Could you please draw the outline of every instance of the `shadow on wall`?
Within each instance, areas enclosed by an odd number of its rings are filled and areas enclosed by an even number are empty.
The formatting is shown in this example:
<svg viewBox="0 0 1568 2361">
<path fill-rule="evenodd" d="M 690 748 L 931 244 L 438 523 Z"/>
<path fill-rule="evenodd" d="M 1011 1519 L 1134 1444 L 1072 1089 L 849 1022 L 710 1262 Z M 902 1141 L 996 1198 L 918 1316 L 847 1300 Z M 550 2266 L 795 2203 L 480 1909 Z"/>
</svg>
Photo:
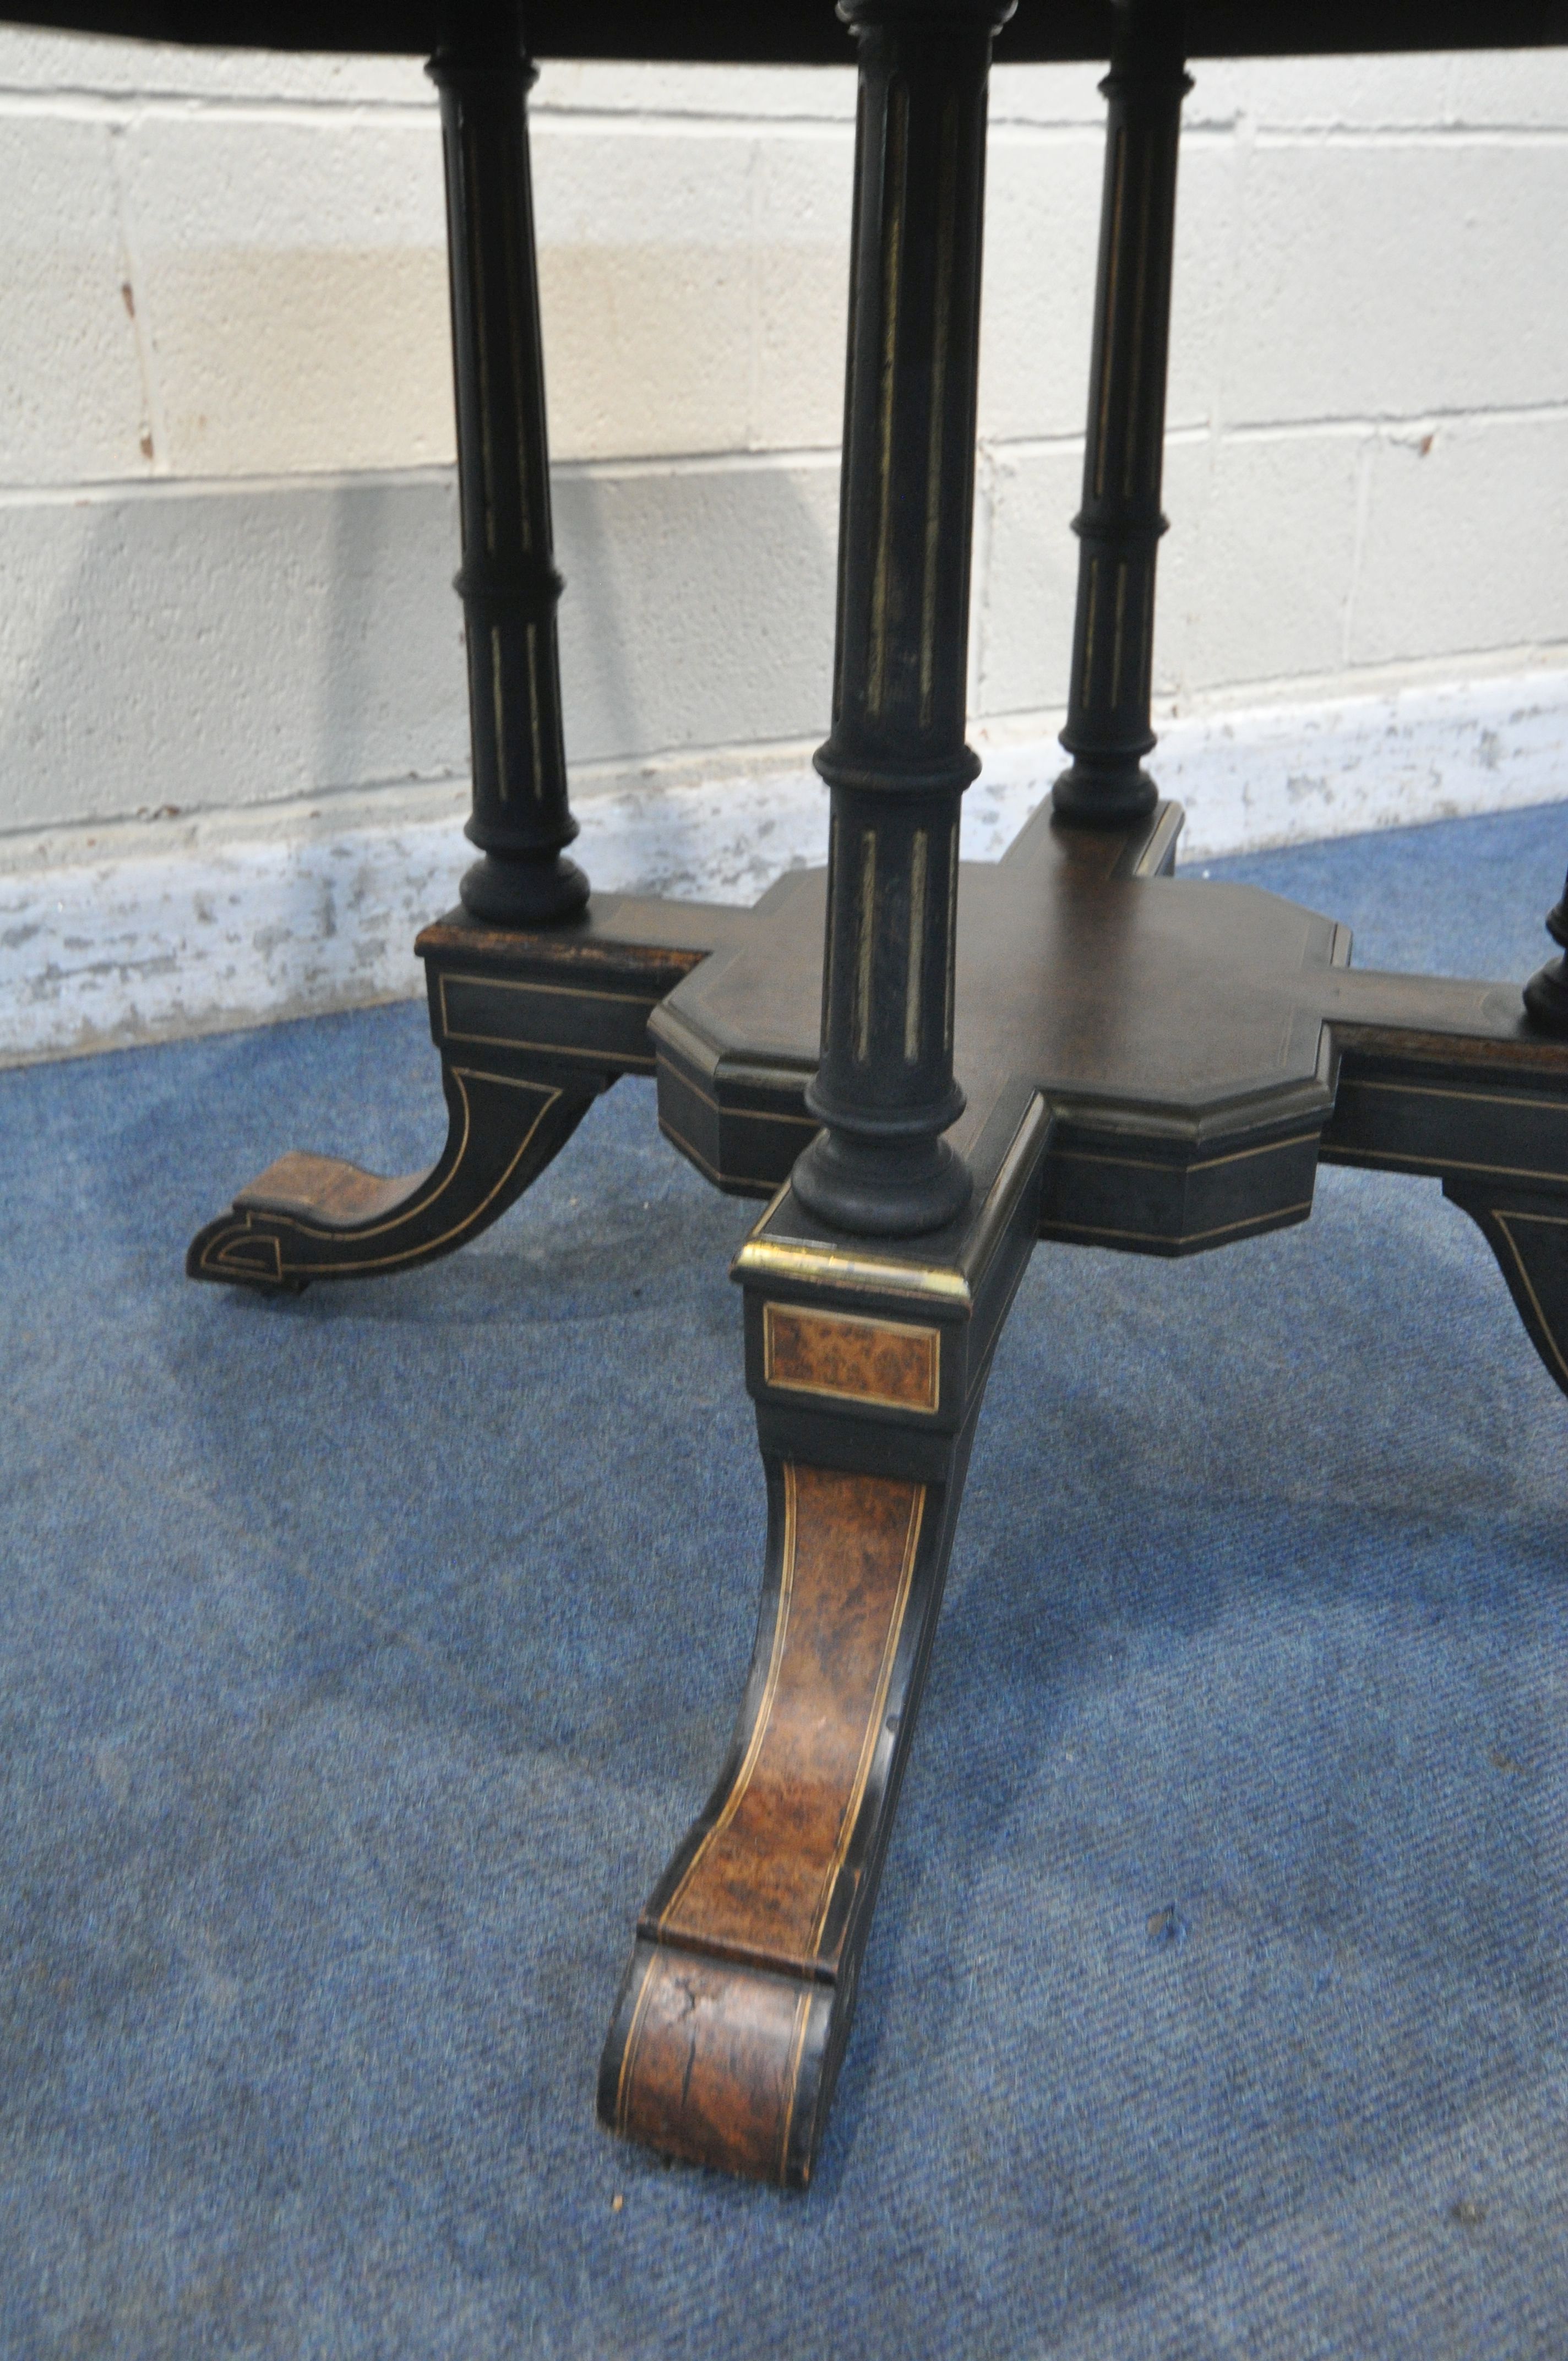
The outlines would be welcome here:
<svg viewBox="0 0 1568 2361">
<path fill-rule="evenodd" d="M 81 501 L 10 509 L 0 519 L 0 565 L 12 587 L 0 631 L 0 826 L 21 830 L 176 811 L 239 807 L 387 781 L 462 775 L 468 761 L 460 613 L 449 588 L 457 539 L 453 481 L 436 475 L 411 482 L 356 481 L 215 490 L 159 488 Z"/>
<path fill-rule="evenodd" d="M 450 585 L 460 557 L 455 477 L 431 475 L 217 489 L 161 487 L 65 505 L 9 509 L 0 519 L 0 563 L 12 585 L 0 636 L 0 829 L 35 829 L 168 811 L 223 810 L 385 784 L 462 777 L 469 762 L 461 609 Z M 623 763 L 708 747 L 806 739 L 827 729 L 830 690 L 838 466 L 808 466 L 566 471 L 556 479 L 558 557 L 568 582 L 561 616 L 568 760 L 574 764 Z"/>
<path fill-rule="evenodd" d="M 330 507 L 330 552 L 323 621 L 323 662 L 320 675 L 317 730 L 318 767 L 323 785 L 360 780 L 367 740 L 379 688 L 372 675 L 377 583 L 388 566 L 389 526 L 387 489 L 382 486 L 342 486 L 334 492 Z"/>
<path fill-rule="evenodd" d="M 704 749 L 796 741 L 826 733 L 829 716 L 836 573 L 838 456 L 833 452 L 804 463 L 669 467 L 561 471 L 554 484 L 557 560 L 568 585 L 561 607 L 563 683 L 569 763 L 624 762 Z"/>
</svg>

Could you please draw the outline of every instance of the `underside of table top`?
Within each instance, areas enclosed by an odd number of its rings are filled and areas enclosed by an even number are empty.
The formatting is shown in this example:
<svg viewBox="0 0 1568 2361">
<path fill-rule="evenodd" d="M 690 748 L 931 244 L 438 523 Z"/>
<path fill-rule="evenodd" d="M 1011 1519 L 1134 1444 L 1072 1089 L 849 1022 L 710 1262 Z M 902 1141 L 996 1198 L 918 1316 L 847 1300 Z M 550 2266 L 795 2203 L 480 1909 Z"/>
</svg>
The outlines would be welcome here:
<svg viewBox="0 0 1568 2361">
<path fill-rule="evenodd" d="M 1515 48 L 1568 44 L 1568 0 L 1189 0 L 1187 49 L 1190 58 Z M 533 0 L 522 11 L 529 47 L 539 57 L 758 63 L 850 64 L 854 46 L 828 0 Z M 14 20 L 43 27 L 200 45 L 419 54 L 431 52 L 460 12 L 440 0 L 37 0 Z M 1109 53 L 1110 10 L 1105 0 L 1023 0 L 996 43 L 998 63 L 1100 60 Z"/>
</svg>

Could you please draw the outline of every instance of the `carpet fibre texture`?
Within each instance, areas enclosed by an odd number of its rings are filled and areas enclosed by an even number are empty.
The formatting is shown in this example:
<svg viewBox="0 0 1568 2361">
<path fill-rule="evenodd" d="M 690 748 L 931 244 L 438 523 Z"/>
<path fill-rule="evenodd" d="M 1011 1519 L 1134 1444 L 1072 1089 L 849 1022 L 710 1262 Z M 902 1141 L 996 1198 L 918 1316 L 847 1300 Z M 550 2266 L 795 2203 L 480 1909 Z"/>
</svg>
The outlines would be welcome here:
<svg viewBox="0 0 1568 2361">
<path fill-rule="evenodd" d="M 1431 1183 L 1325 1169 L 1310 1224 L 1178 1265 L 1042 1246 L 1001 1347 L 974 1457 L 938 1647 L 818 2182 L 803 2200 L 659 2162 L 597 2129 L 596 2064 L 640 1904 L 717 1772 L 751 1653 L 764 1501 L 727 1264 L 754 1209 L 716 1197 L 657 1136 L 650 1085 L 612 1092 L 529 1198 L 466 1254 L 414 1273 L 269 1304 L 182 1279 L 187 1236 L 285 1145 L 313 1146 L 396 1173 L 433 1154 L 443 1116 L 422 1009 L 403 1006 L 0 1075 L 5 1414 L 0 1422 L 0 2350 L 7 2356 L 1072 2356 L 1098 2361 L 1568 2356 L 1568 1407 L 1532 1352 L 1482 1238 Z M 1361 963 L 1521 978 L 1541 962 L 1568 838 L 1564 806 L 1213 864 L 1349 920 Z"/>
</svg>

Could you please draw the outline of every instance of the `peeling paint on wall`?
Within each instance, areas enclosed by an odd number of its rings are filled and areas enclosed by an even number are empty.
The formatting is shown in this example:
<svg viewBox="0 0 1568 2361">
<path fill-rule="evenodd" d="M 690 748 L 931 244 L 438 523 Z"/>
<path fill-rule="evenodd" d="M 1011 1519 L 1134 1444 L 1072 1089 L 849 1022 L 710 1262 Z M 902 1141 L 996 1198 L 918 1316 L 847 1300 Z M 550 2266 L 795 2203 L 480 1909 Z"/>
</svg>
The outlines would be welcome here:
<svg viewBox="0 0 1568 2361">
<path fill-rule="evenodd" d="M 381 819 L 372 798 L 329 817 L 301 805 L 226 828 L 221 818 L 158 823 L 136 834 L 124 830 L 15 844 L 0 879 L 0 1064 L 71 1054 L 406 997 L 423 988 L 411 946 L 418 928 L 450 906 L 470 851 L 460 831 L 466 798 L 459 785 L 432 798 L 404 792 L 396 819 Z M 1164 791 L 1188 807 L 1185 863 L 1238 850 L 1560 799 L 1568 786 L 1568 671 L 1486 684 L 1168 722 L 1151 765 Z M 785 869 L 825 859 L 827 796 L 818 778 L 799 761 L 788 767 L 674 785 L 657 780 L 582 797 L 579 855 L 598 888 L 751 903 Z M 968 859 L 997 859 L 1046 793 L 1063 759 L 1052 738 L 988 747 L 983 773 L 965 799 L 964 850 Z"/>
</svg>

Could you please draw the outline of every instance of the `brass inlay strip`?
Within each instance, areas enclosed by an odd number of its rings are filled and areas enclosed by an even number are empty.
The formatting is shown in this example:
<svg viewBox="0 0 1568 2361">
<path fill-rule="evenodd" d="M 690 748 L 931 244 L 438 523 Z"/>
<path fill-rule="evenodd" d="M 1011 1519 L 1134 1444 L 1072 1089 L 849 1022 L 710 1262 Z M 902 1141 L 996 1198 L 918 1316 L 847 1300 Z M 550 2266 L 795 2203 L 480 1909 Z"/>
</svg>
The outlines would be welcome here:
<svg viewBox="0 0 1568 2361">
<path fill-rule="evenodd" d="M 630 2077 L 636 2053 L 640 2044 L 655 1971 L 659 1964 L 658 1951 L 650 1951 L 635 2004 L 621 2061 L 617 2088 L 616 2120 L 618 2132 L 625 2135 Z"/>
<path fill-rule="evenodd" d="M 927 829 L 916 829 L 912 841 L 904 1053 L 906 1064 L 917 1064 L 920 1053 L 920 1030 L 929 837 Z"/>
<path fill-rule="evenodd" d="M 868 829 L 862 832 L 855 1019 L 857 1060 L 863 1064 L 869 1060 L 872 1017 L 873 965 L 875 944 L 876 864 L 876 830 Z"/>
<path fill-rule="evenodd" d="M 488 309 L 485 275 L 477 133 L 471 115 L 465 106 L 460 144 L 464 203 L 477 355 L 480 381 L 480 422 L 484 472 L 483 502 L 487 551 L 493 555 L 496 544 L 496 521 L 494 504 L 495 471 L 492 428 L 493 408 L 487 330 Z"/>
<path fill-rule="evenodd" d="M 263 1232 L 246 1231 L 224 1235 L 203 1253 L 202 1267 L 240 1271 L 253 1277 L 258 1273 L 280 1280 L 283 1276 L 280 1241 Z M 261 1262 L 241 1252 L 240 1248 L 259 1248 L 263 1250 Z"/>
<path fill-rule="evenodd" d="M 733 1267 L 738 1276 L 778 1279 L 845 1287 L 876 1287 L 890 1291 L 934 1296 L 967 1303 L 971 1300 L 969 1283 L 960 1271 L 949 1268 L 898 1263 L 798 1242 L 765 1240 L 753 1234 L 741 1247 Z"/>
<path fill-rule="evenodd" d="M 444 970 L 441 974 L 444 1021 L 445 1016 L 445 991 L 448 982 L 480 989 L 546 994 L 590 1002 L 612 1002 L 654 1007 L 663 996 L 656 993 L 630 993 L 601 990 L 579 984 L 553 984 L 527 979 L 463 973 Z"/>
<path fill-rule="evenodd" d="M 660 1003 L 660 995 L 602 992 L 579 987 L 535 983 L 524 980 L 449 974 L 444 972 L 438 981 L 443 1029 L 446 1038 L 455 1043 L 499 1047 L 600 1063 L 609 1062 L 652 1072 L 657 1064 L 654 1056 L 593 1043 L 571 1043 L 538 1039 L 515 1034 L 498 1035 L 461 1029 L 450 1023 L 446 994 L 448 981 L 472 988 L 566 997 L 586 1005 L 600 1003 L 639 1006 L 651 1013 Z"/>
<path fill-rule="evenodd" d="M 1159 1159 L 1125 1157 L 1110 1153 L 1065 1148 L 1052 1152 L 1049 1162 L 1069 1161 L 1105 1165 L 1120 1170 L 1155 1170 L 1181 1174 L 1202 1172 L 1230 1164 L 1319 1143 L 1320 1135 L 1316 1130 L 1260 1146 L 1192 1162 L 1167 1162 Z"/>
<path fill-rule="evenodd" d="M 540 690 L 538 672 L 538 640 L 537 624 L 531 622 L 526 626 L 525 643 L 530 700 L 531 732 L 533 763 L 532 780 L 534 800 L 538 800 L 543 793 L 543 769 Z"/>
<path fill-rule="evenodd" d="M 1135 488 L 1135 471 L 1141 438 L 1137 431 L 1146 348 L 1150 341 L 1146 332 L 1147 282 L 1151 244 L 1151 216 L 1157 173 L 1146 152 L 1142 159 L 1144 175 L 1138 232 L 1138 256 L 1133 305 L 1129 390 L 1124 416 L 1133 423 L 1124 450 L 1123 495 L 1130 500 Z"/>
<path fill-rule="evenodd" d="M 938 1408 L 940 1374 L 940 1330 L 928 1326 L 879 1320 L 851 1313 L 828 1313 L 803 1307 L 779 1305 L 771 1301 L 763 1305 L 763 1381 L 776 1389 L 894 1409 L 913 1409 L 933 1412 Z M 900 1345 L 916 1344 L 925 1347 L 925 1383 L 920 1393 L 882 1391 L 866 1383 L 783 1376 L 778 1371 L 779 1328 L 788 1322 L 817 1330 L 824 1345 L 850 1331 L 870 1340 L 881 1336 Z"/>
<path fill-rule="evenodd" d="M 1146 882 L 1160 877 L 1164 873 L 1162 865 L 1174 842 L 1179 841 L 1183 815 L 1180 807 L 1166 804 L 1157 809 L 1152 819 L 1148 834 L 1127 873 L 1130 877 Z"/>
<path fill-rule="evenodd" d="M 510 781 L 502 669 L 502 652 L 499 627 L 492 621 L 488 633 L 490 642 L 492 705 L 496 746 L 498 789 L 499 799 L 504 802 L 510 799 Z"/>
<path fill-rule="evenodd" d="M 1567 1176 L 1563 1169 L 1516 1168 L 1457 1159 L 1436 1150 L 1419 1155 L 1395 1151 L 1341 1146 L 1330 1141 L 1325 1151 L 1331 1158 L 1354 1164 L 1386 1164 L 1416 1168 L 1439 1175 L 1449 1172 L 1474 1172 L 1502 1179 L 1562 1184 Z"/>
<path fill-rule="evenodd" d="M 954 1006 L 956 966 L 956 913 L 959 877 L 959 825 L 955 821 L 950 831 L 948 895 L 947 932 L 944 1023 L 944 1049 L 950 1055 L 953 1047 Z"/>
<path fill-rule="evenodd" d="M 521 291 L 526 282 L 520 255 L 517 193 L 528 176 L 527 158 L 508 137 L 508 168 L 503 183 L 501 224 L 506 258 L 507 324 L 510 349 L 514 446 L 519 455 L 521 496 L 518 521 L 522 549 L 529 553 L 532 544 L 532 512 L 536 489 L 526 473 L 530 446 L 524 414 L 525 374 L 521 342 Z"/>
<path fill-rule="evenodd" d="M 737 1120 L 787 1124 L 817 1131 L 823 1126 L 813 1117 L 745 1107 L 718 1099 L 691 1079 L 687 1069 L 670 1057 L 663 1061 L 663 1071 L 678 1086 L 720 1115 Z"/>
<path fill-rule="evenodd" d="M 798 1994 L 787 2070 L 774 2176 L 782 2185 L 785 2174 L 790 2139 L 813 1992 L 811 1985 L 806 1983 Z"/>
<path fill-rule="evenodd" d="M 1568 1104 L 1521 1090 L 1516 1093 L 1487 1093 L 1391 1082 L 1352 1075 L 1345 1077 L 1341 1087 L 1348 1091 L 1377 1092 L 1488 1105 L 1497 1105 L 1568 1116 Z"/>
<path fill-rule="evenodd" d="M 840 821 L 838 810 L 830 812 L 829 841 L 828 865 L 828 907 L 835 907 L 835 884 L 839 876 L 840 851 Z M 822 1005 L 824 1016 L 831 1005 L 835 970 L 835 929 L 828 928 L 826 938 Z"/>
<path fill-rule="evenodd" d="M 959 135 L 959 95 L 950 93 L 944 111 L 938 209 L 938 237 L 934 303 L 934 346 L 931 368 L 920 655 L 920 726 L 930 727 L 934 703 L 944 429 L 947 414 L 946 390 L 948 363 L 948 338 L 957 208 L 955 199 Z"/>
<path fill-rule="evenodd" d="M 751 1176 L 726 1170 L 717 1167 L 661 1114 L 658 1118 L 660 1130 L 717 1186 L 763 1191 L 777 1187 L 772 1176 Z"/>
<path fill-rule="evenodd" d="M 1312 1209 L 1310 1200 L 1206 1230 L 1167 1234 L 1083 1224 L 1047 1215 L 1042 1224 L 1042 1235 L 1069 1232 L 1089 1238 L 1118 1238 L 1163 1246 L 1179 1246 L 1239 1233 L 1269 1223 L 1283 1224 L 1292 1216 L 1307 1217 Z"/>
<path fill-rule="evenodd" d="M 887 207 L 883 224 L 883 346 L 880 393 L 879 513 L 877 554 L 872 586 L 872 630 L 867 708 L 870 718 L 880 719 L 885 698 L 894 514 L 892 487 L 897 343 L 904 217 L 907 200 L 907 88 L 902 77 L 895 75 L 889 83 L 883 183 Z"/>
<path fill-rule="evenodd" d="M 453 1034 L 452 1039 L 477 1046 L 494 1046 L 567 1060 L 582 1060 L 593 1065 L 609 1065 L 652 1074 L 656 1071 L 656 1060 L 652 1056 L 585 1045 L 568 1045 L 510 1035 L 502 1037 L 468 1034 Z"/>
<path fill-rule="evenodd" d="M 1121 702 L 1121 686 L 1124 651 L 1126 597 L 1128 581 L 1128 566 L 1125 559 L 1121 559 L 1117 565 L 1110 701 L 1113 707 Z"/>
<path fill-rule="evenodd" d="M 1089 574 L 1084 605 L 1087 616 L 1080 690 L 1080 700 L 1085 703 L 1090 702 L 1098 612 L 1098 585 L 1101 559 L 1096 552 L 1090 556 Z"/>
<path fill-rule="evenodd" d="M 1049 1115 L 1042 1093 L 1035 1093 L 1025 1110 L 984 1202 L 976 1232 L 980 1239 L 988 1239 L 993 1228 L 1003 1225 L 1011 1213 L 1021 1185 L 1023 1169 L 1035 1148 L 1041 1120 L 1049 1125 Z"/>
<path fill-rule="evenodd" d="M 768 1238 L 764 1233 L 789 1191 L 789 1180 L 783 1182 L 730 1266 L 733 1276 L 743 1280 L 768 1278 L 846 1288 L 872 1287 L 888 1291 L 936 1297 L 967 1305 L 973 1301 L 969 1280 L 960 1268 L 886 1260 L 802 1241 Z M 988 1235 L 995 1209 L 1012 1194 L 1021 1163 L 1034 1147 L 1036 1115 L 1045 1104 L 1036 1093 L 1025 1110 L 985 1198 L 978 1231 Z"/>
<path fill-rule="evenodd" d="M 1106 301 L 1103 312 L 1104 335 L 1099 409 L 1094 492 L 1098 499 L 1104 489 L 1114 344 L 1114 328 L 1122 246 L 1122 223 L 1125 187 L 1127 141 L 1124 124 L 1117 126 L 1113 164 L 1113 189 L 1109 243 Z"/>
<path fill-rule="evenodd" d="M 1494 1211 L 1492 1216 L 1507 1240 L 1521 1281 L 1543 1334 L 1551 1346 L 1552 1357 L 1564 1386 L 1568 1386 L 1568 1363 L 1552 1324 L 1546 1315 L 1509 1225 L 1512 1221 L 1530 1222 L 1561 1228 L 1568 1227 L 1568 1219 L 1557 1216 Z"/>
</svg>

